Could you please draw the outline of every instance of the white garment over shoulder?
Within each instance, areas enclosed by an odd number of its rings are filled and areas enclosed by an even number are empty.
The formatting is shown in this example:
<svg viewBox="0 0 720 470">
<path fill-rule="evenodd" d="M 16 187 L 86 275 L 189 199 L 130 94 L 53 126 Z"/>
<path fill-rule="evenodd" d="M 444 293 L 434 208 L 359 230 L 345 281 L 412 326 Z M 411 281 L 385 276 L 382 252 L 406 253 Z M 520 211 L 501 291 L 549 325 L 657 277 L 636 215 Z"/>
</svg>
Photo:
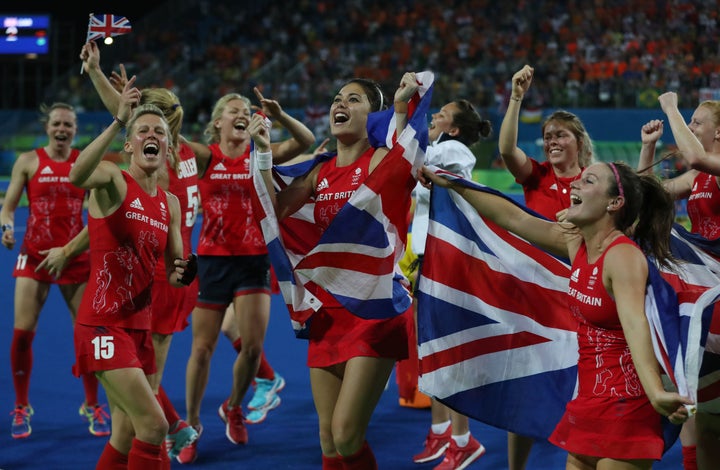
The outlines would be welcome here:
<svg viewBox="0 0 720 470">
<path fill-rule="evenodd" d="M 434 165 L 445 170 L 459 175 L 467 179 L 471 179 L 476 160 L 475 156 L 466 145 L 456 140 L 446 140 L 440 143 L 436 140 L 426 148 L 425 164 Z M 418 183 L 414 191 L 415 201 L 416 206 L 411 228 L 411 248 L 416 255 L 420 256 L 424 255 L 429 219 L 430 190 Z"/>
</svg>

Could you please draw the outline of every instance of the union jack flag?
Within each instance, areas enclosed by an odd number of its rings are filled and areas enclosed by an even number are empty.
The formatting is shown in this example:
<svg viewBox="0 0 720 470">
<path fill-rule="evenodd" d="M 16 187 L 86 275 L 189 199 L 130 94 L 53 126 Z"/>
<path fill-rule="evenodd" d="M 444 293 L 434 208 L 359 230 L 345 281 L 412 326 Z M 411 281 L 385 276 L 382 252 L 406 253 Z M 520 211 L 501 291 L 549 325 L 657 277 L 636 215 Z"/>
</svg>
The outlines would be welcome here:
<svg viewBox="0 0 720 470">
<path fill-rule="evenodd" d="M 434 186 L 431 200 L 430 221 L 424 261 L 418 288 L 418 335 L 420 366 L 419 388 L 460 413 L 488 424 L 523 435 L 547 439 L 564 412 L 565 404 L 576 395 L 578 350 L 575 321 L 568 310 L 566 297 L 570 272 L 568 261 L 553 256 L 485 219 L 454 191 Z M 713 304 L 720 295 L 720 287 L 698 300 L 703 291 L 676 292 L 649 260 L 649 285 L 646 297 L 646 312 L 653 334 L 655 356 L 663 367 L 670 386 L 696 401 L 701 364 L 712 365 L 703 358 L 707 327 Z M 542 217 L 499 192 L 440 170 L 436 171 L 470 188 L 504 197 L 533 215 Z M 666 451 L 675 441 L 680 429 L 664 419 Z"/>
<path fill-rule="evenodd" d="M 109 14 L 91 14 L 89 20 L 87 36 L 87 41 L 117 36 L 127 34 L 131 32 L 131 25 L 129 21 L 126 17 Z"/>
<path fill-rule="evenodd" d="M 301 338 L 306 328 L 306 323 L 322 303 L 308 290 L 312 284 L 320 286 L 351 312 L 363 318 L 379 318 L 401 314 L 411 305 L 409 286 L 397 265 L 404 252 L 408 226 L 408 214 L 410 195 L 416 184 L 416 171 L 422 165 L 427 144 L 427 118 L 434 77 L 430 71 L 416 74 L 421 87 L 409 104 L 408 124 L 400 135 L 395 136 L 394 109 L 372 113 L 368 119 L 368 131 L 372 147 L 388 146 L 392 149 L 341 209 L 324 233 L 319 234 L 314 224 L 313 203 L 309 202 L 295 214 L 278 223 L 265 186 L 257 171 L 254 178 L 259 204 L 259 218 L 271 260 L 296 333 Z M 287 167 L 276 166 L 273 170 L 277 188 L 281 188 L 294 178 L 302 175 L 319 162 L 335 156 L 325 153 L 314 160 Z"/>
</svg>

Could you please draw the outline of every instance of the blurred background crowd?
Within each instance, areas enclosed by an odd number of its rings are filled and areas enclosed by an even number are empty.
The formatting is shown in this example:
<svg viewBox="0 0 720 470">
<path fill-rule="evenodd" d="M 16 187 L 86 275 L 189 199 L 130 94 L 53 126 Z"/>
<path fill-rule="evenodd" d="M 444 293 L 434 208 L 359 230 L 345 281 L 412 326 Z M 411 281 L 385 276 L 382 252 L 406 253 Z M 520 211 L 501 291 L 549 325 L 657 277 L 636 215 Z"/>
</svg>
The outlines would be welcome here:
<svg viewBox="0 0 720 470">
<path fill-rule="evenodd" d="M 178 0 L 156 2 L 139 17 L 127 14 L 133 25 L 132 34 L 118 38 L 113 46 L 102 46 L 102 68 L 108 74 L 123 62 L 130 74 L 137 74 L 139 87 L 162 86 L 171 88 L 182 99 L 188 133 L 203 129 L 215 99 L 232 90 L 249 95 L 255 85 L 311 126 L 323 138 L 327 107 L 339 83 L 352 76 L 376 78 L 388 90 L 393 90 L 404 70 L 432 70 L 437 74 L 433 101 L 440 104 L 460 95 L 488 113 L 504 113 L 512 74 L 526 63 L 536 68 L 531 91 L 523 104 L 526 109 L 563 108 L 645 109 L 658 108 L 656 96 L 665 91 L 677 91 L 683 108 L 694 107 L 700 99 L 720 93 L 720 34 L 717 0 L 542 0 L 502 2 L 486 0 L 290 0 L 284 1 Z M 30 90 L 2 92 L 2 108 L 36 109 L 39 102 L 65 101 L 85 111 L 104 110 L 87 77 L 80 75 L 79 50 L 85 39 L 81 14 L 80 29 L 62 22 L 51 69 L 36 78 L 27 64 L 16 85 Z M 125 14 L 120 4 L 105 13 Z M 7 84 L 17 78 L 7 71 L 2 73 Z"/>
</svg>

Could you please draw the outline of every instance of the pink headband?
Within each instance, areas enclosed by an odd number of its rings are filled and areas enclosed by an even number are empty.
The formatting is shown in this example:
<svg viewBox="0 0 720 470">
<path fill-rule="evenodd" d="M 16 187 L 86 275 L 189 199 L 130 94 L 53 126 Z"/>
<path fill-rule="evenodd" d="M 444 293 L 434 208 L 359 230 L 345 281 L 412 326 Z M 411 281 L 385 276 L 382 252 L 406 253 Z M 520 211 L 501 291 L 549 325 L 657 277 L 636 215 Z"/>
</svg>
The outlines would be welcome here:
<svg viewBox="0 0 720 470">
<path fill-rule="evenodd" d="M 624 197 L 624 192 L 623 188 L 618 171 L 614 163 L 610 162 L 609 165 L 613 172 L 618 188 L 619 195 L 620 197 Z"/>
</svg>

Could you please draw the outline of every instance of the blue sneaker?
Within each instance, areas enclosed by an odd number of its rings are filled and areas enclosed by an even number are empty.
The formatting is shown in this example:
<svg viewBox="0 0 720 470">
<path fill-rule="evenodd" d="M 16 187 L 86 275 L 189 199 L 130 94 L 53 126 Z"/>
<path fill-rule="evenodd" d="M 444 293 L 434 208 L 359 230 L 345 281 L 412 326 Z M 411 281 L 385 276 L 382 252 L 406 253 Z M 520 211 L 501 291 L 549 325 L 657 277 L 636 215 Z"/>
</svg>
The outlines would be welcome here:
<svg viewBox="0 0 720 470">
<path fill-rule="evenodd" d="M 249 424 L 256 424 L 260 423 L 264 421 L 269 411 L 279 406 L 281 402 L 281 398 L 277 395 L 273 395 L 273 399 L 271 403 L 267 406 L 262 408 L 256 409 L 250 411 L 245 418 L 245 422 Z"/>
<path fill-rule="evenodd" d="M 191 426 L 185 421 L 181 419 L 175 425 L 172 431 L 169 431 L 165 439 L 165 443 L 168 455 L 172 459 L 177 457 L 183 449 L 193 443 L 198 439 L 199 435 L 198 431 Z"/>
<path fill-rule="evenodd" d="M 285 386 L 285 380 L 276 372 L 273 380 L 268 379 L 256 378 L 255 381 L 255 391 L 252 399 L 248 404 L 248 410 L 258 410 L 264 408 L 266 408 L 274 402 L 274 398 Z"/>
<path fill-rule="evenodd" d="M 16 439 L 26 438 L 30 435 L 32 431 L 30 423 L 30 419 L 34 412 L 30 405 L 18 405 L 10 414 L 13 418 L 11 428 L 11 436 Z"/>
<path fill-rule="evenodd" d="M 111 434 L 111 429 L 108 420 L 110 417 L 108 413 L 104 410 L 105 405 L 86 406 L 84 402 L 79 409 L 79 415 L 88 421 L 88 428 L 90 433 L 95 436 L 107 436 Z"/>
</svg>

